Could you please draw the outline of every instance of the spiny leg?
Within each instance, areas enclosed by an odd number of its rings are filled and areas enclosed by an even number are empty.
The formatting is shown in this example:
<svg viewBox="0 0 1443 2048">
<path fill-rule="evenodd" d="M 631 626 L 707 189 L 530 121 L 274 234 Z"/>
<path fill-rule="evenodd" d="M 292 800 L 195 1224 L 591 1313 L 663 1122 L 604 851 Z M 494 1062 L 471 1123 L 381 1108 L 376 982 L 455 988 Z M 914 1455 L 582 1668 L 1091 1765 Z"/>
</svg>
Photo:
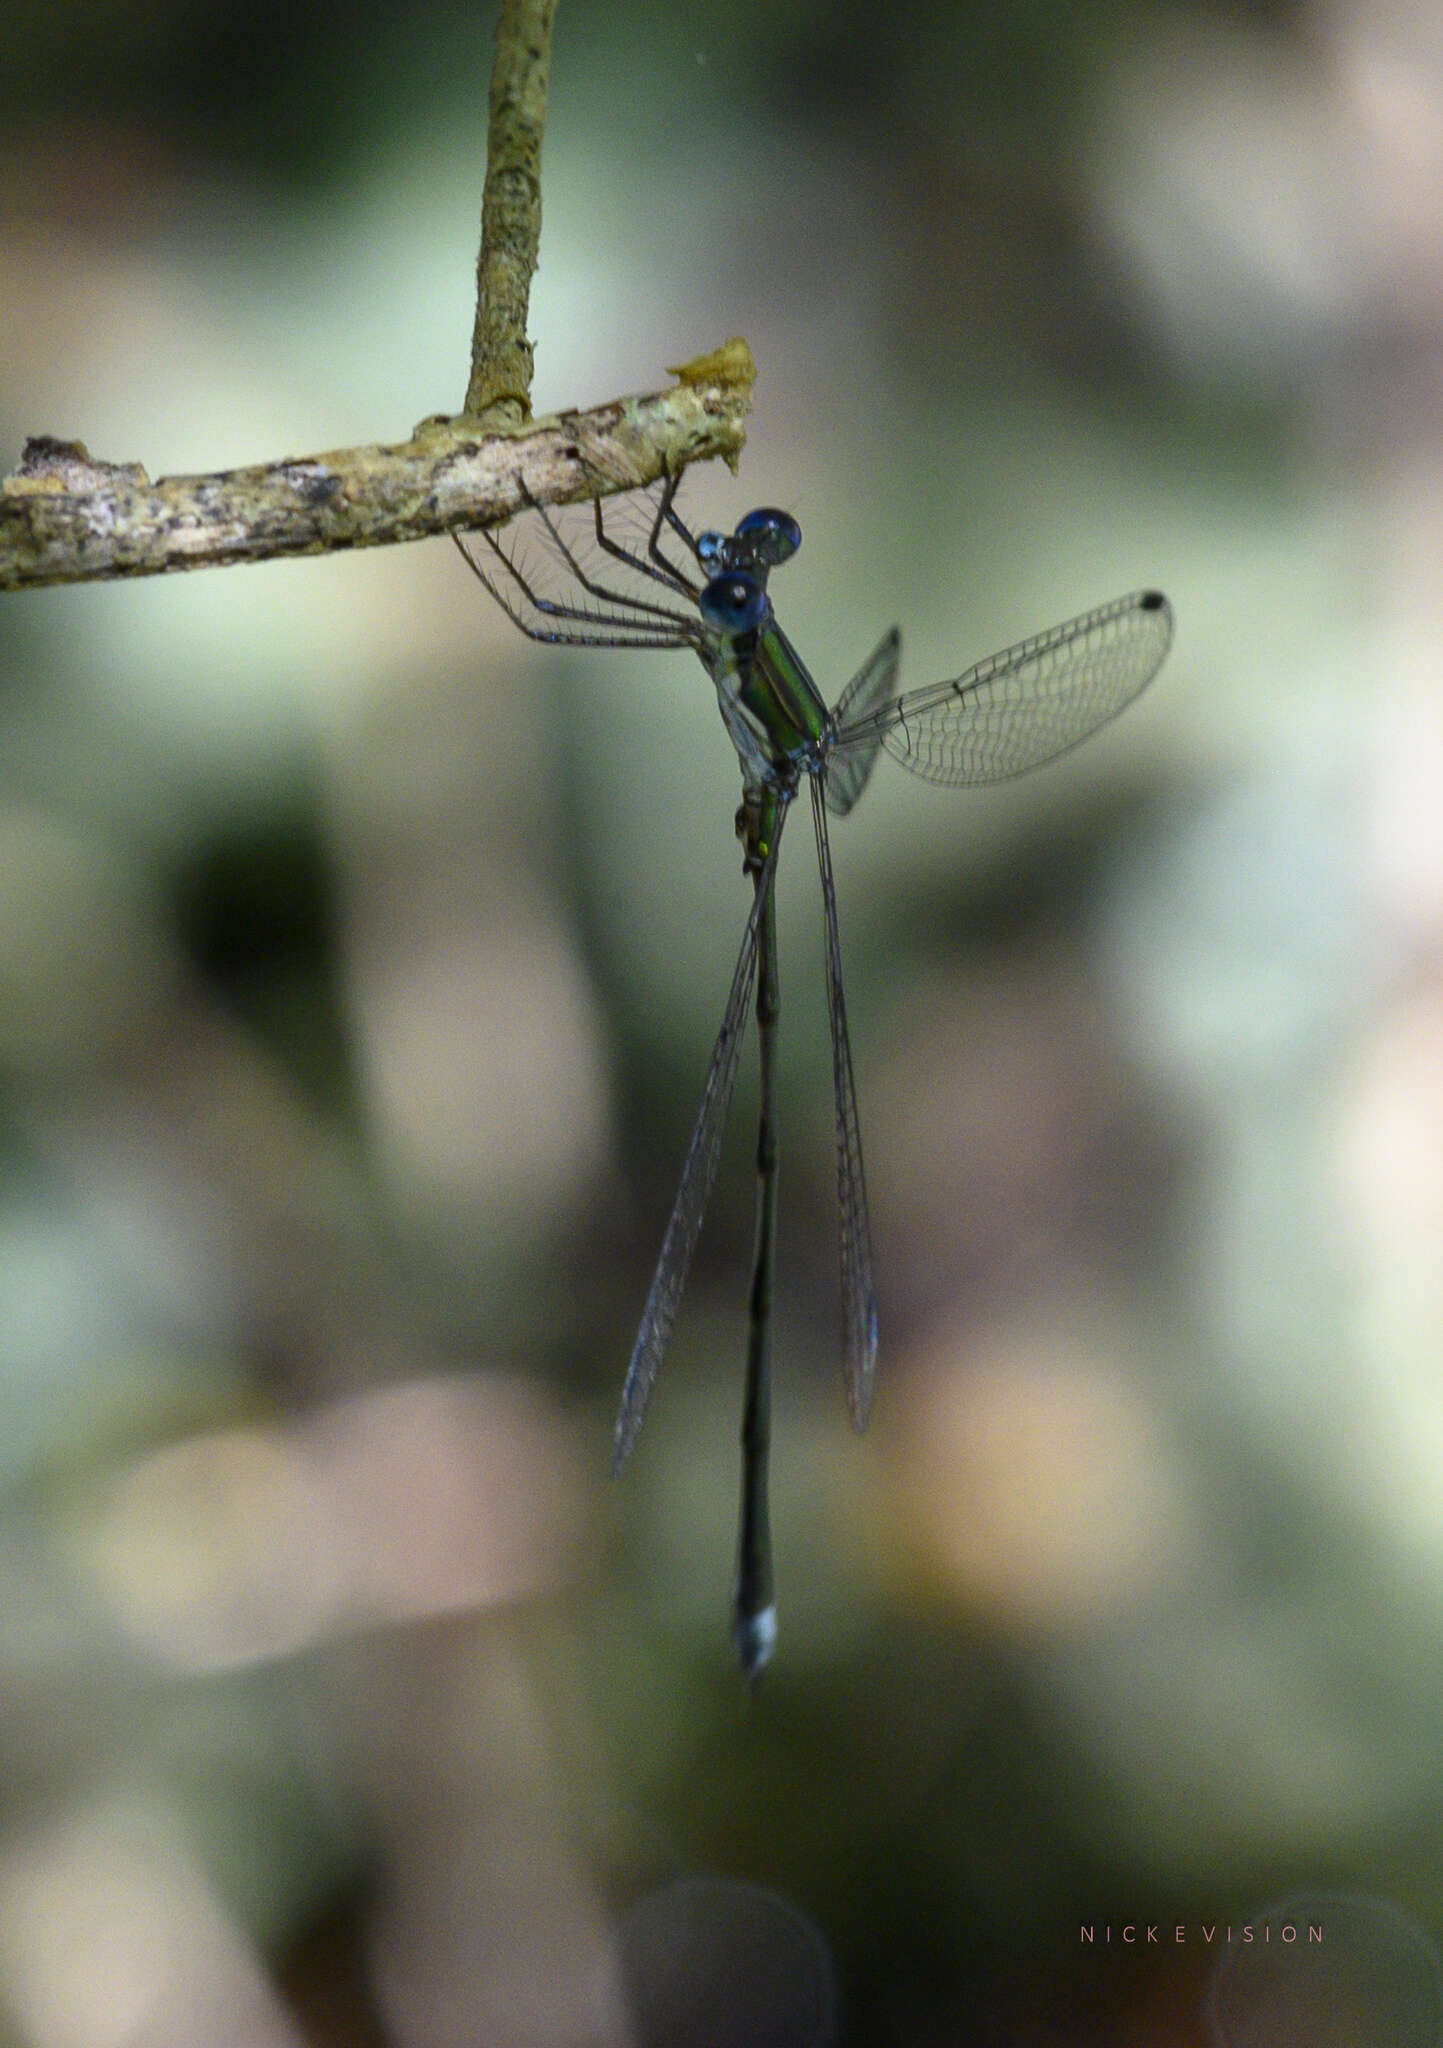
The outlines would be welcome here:
<svg viewBox="0 0 1443 2048">
<path fill-rule="evenodd" d="M 645 557 L 617 541 L 605 530 L 600 493 L 592 499 L 596 540 L 601 550 L 637 574 L 661 585 L 669 591 L 694 602 L 700 588 L 681 570 L 659 551 L 659 532 L 680 483 L 680 476 L 667 469 L 662 493 L 648 532 Z M 577 461 L 604 485 L 616 481 L 603 468 L 578 451 Z"/>
<path fill-rule="evenodd" d="M 700 559 L 697 538 L 675 510 L 674 504 L 668 502 L 663 508 L 666 521 L 678 535 L 693 556 Z"/>
<path fill-rule="evenodd" d="M 671 630 L 662 631 L 653 617 L 608 616 L 585 606 L 572 606 L 541 596 L 488 529 L 481 535 L 524 600 L 542 618 L 575 622 L 588 630 L 569 634 L 530 622 L 510 596 L 475 560 L 456 533 L 451 536 L 466 565 L 521 632 L 533 640 L 555 645 L 587 645 L 667 649 L 695 644 L 695 627 L 678 619 Z"/>
<path fill-rule="evenodd" d="M 609 605 L 639 612 L 684 628 L 694 635 L 696 625 L 691 617 L 628 592 L 615 591 L 595 581 L 589 574 L 544 505 L 533 498 L 523 481 L 521 490 L 529 506 L 538 516 L 558 554 L 582 589 Z M 644 563 L 609 541 L 601 519 L 600 499 L 593 501 L 598 539 L 604 551 L 634 570 L 656 581 L 662 581 Z M 688 586 L 682 585 L 682 595 L 695 596 Z"/>
<path fill-rule="evenodd" d="M 517 629 L 534 641 L 557 645 L 594 645 L 597 632 L 565 633 L 538 625 L 521 611 L 516 600 L 477 562 L 457 533 L 450 536 L 465 565 Z M 531 590 L 524 576 L 488 533 L 483 536 L 526 601 L 540 612 L 543 608 L 551 613 L 596 625 L 593 613 L 559 607 L 542 600 Z M 669 640 L 658 644 L 670 646 L 674 643 Z"/>
<path fill-rule="evenodd" d="M 604 551 L 636 572 L 694 601 L 700 588 L 661 552 L 659 541 L 663 521 L 674 516 L 670 510 L 681 479 L 668 473 L 647 538 L 646 559 L 621 545 L 605 532 L 599 498 L 594 501 L 597 542 Z"/>
<path fill-rule="evenodd" d="M 665 557 L 661 556 L 659 544 L 661 526 L 664 520 L 680 538 L 694 559 L 701 560 L 696 538 L 675 509 L 676 490 L 680 480 L 678 476 L 660 503 L 657 520 L 653 532 L 651 551 L 655 557 L 664 561 Z"/>
</svg>

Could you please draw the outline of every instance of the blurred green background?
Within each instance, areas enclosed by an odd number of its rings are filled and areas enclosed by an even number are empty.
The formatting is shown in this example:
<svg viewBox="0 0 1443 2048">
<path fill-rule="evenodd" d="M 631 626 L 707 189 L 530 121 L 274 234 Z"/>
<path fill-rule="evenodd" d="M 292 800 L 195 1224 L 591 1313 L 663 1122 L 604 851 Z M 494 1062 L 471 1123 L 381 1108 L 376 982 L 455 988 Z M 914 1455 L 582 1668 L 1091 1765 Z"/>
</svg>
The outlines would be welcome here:
<svg viewBox="0 0 1443 2048">
<path fill-rule="evenodd" d="M 545 653 L 516 636 L 444 544 L 3 600 L 0 641 L 0 2028 L 35 2048 L 161 2043 L 612 2044 L 1367 2044 L 1435 2041 L 1443 1803 L 1443 16 L 1424 4 L 795 4 L 561 0 L 554 47 L 534 333 L 538 410 L 660 387 L 665 366 L 745 334 L 762 372 L 741 475 L 693 469 L 682 502 L 698 526 L 778 502 L 806 532 L 778 602 L 830 694 L 895 619 L 917 684 L 1138 584 L 1169 591 L 1179 639 L 1149 696 L 1079 755 L 1014 787 L 957 796 L 883 767 L 835 845 L 883 1324 L 875 1424 L 853 1440 L 838 1387 L 834 1191 L 819 906 L 803 828 L 783 872 L 783 1169 L 775 1465 L 782 1635 L 774 1670 L 747 1699 L 726 1640 L 752 1185 L 746 1080 L 670 1359 L 625 1482 L 606 1482 L 610 1421 L 747 908 L 732 830 L 737 771 L 702 671 L 681 657 Z M 493 14 L 489 5 L 6 0 L 0 164 L 0 453 L 43 431 L 163 475 L 402 436 L 465 390 Z M 1325 1898 L 1348 1977 L 1309 2032 L 1286 1974 L 1219 1996 L 1216 1930 L 1299 1894 Z M 1123 1924 L 1186 1932 L 1124 1948 Z"/>
</svg>

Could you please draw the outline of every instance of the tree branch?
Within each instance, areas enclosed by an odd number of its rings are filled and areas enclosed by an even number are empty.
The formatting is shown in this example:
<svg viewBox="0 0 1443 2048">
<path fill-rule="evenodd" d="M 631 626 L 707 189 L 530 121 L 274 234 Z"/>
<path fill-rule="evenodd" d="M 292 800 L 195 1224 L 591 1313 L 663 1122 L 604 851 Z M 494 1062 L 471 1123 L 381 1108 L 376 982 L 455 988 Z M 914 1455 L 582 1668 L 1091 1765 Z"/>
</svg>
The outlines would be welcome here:
<svg viewBox="0 0 1443 2048">
<path fill-rule="evenodd" d="M 719 455 L 735 468 L 756 371 L 750 350 L 739 338 L 671 372 L 679 381 L 667 391 L 531 420 L 532 350 L 524 332 L 541 219 L 539 174 L 555 0 L 502 0 L 494 68 L 471 371 L 464 414 L 425 420 L 404 444 L 358 447 L 205 475 L 149 479 L 141 463 L 94 461 L 82 443 L 41 435 L 27 441 L 19 470 L 0 481 L 0 590 L 161 573 L 412 540 L 448 531 L 500 524 L 532 502 L 558 503 L 641 487 L 696 460 Z"/>
<path fill-rule="evenodd" d="M 541 220 L 540 160 L 546 113 L 551 26 L 556 0 L 503 0 L 491 83 L 487 165 L 482 208 L 482 234 L 477 273 L 477 301 L 465 411 L 469 416 L 492 415 L 518 422 L 529 417 L 534 354 L 526 334 L 530 284 L 537 265 Z"/>
<path fill-rule="evenodd" d="M 732 467 L 743 444 L 755 365 L 745 341 L 736 340 L 671 372 L 679 381 L 664 392 L 536 419 L 513 430 L 463 417 L 425 421 L 405 444 L 354 448 L 211 474 L 149 480 L 141 465 L 94 462 L 82 444 L 40 437 L 27 442 L 21 468 L 0 482 L 0 590 L 151 574 L 413 540 L 453 530 L 501 523 L 533 502 L 558 503 L 641 487 L 696 460 L 720 455 Z"/>
</svg>

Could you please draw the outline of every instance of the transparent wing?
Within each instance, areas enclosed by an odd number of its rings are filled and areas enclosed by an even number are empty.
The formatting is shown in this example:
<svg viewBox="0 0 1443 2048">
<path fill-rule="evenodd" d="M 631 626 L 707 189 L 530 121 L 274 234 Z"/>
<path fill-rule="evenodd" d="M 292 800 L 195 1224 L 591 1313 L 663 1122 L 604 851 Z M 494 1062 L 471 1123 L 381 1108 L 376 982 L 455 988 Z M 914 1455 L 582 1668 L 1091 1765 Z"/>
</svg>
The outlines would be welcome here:
<svg viewBox="0 0 1443 2048">
<path fill-rule="evenodd" d="M 1070 750 L 1119 713 L 1146 687 L 1161 665 L 1171 644 L 1174 620 L 1168 600 L 1156 591 L 1143 591 L 1119 598 L 984 660 L 953 681 L 928 686 L 849 724 L 836 740 L 833 761 L 852 748 L 874 749 L 879 740 L 905 767 L 926 779 L 949 785 L 987 784 L 1019 775 Z"/>
<path fill-rule="evenodd" d="M 900 650 L 900 635 L 895 626 L 883 639 L 844 690 L 833 711 L 833 723 L 839 733 L 880 710 L 894 697 Z M 828 757 L 824 785 L 827 806 L 836 816 L 847 816 L 864 790 L 882 743 L 882 729 L 878 726 L 865 737 Z"/>
<path fill-rule="evenodd" d="M 866 1426 L 872 1402 L 877 1338 L 877 1324 L 869 1220 L 855 1089 L 844 998 L 839 930 L 823 793 L 813 779 L 813 811 L 824 905 L 828 1000 L 834 1067 L 834 1092 L 839 1194 L 844 1373 L 852 1424 L 859 1432 Z"/>
<path fill-rule="evenodd" d="M 650 1395 L 670 1337 L 719 1162 L 721 1139 L 738 1071 L 741 1045 L 756 980 L 759 926 L 763 904 L 772 885 L 786 809 L 780 810 L 773 842 L 754 897 L 676 1195 L 626 1375 L 614 1431 L 612 1461 L 613 1476 L 621 1471 L 640 1431 Z"/>
</svg>

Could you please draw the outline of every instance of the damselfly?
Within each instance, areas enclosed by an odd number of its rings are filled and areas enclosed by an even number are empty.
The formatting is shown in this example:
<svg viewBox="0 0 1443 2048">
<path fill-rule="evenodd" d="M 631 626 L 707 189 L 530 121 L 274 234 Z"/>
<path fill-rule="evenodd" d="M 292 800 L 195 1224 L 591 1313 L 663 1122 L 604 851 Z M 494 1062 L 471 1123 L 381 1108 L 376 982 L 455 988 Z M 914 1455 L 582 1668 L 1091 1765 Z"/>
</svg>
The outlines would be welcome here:
<svg viewBox="0 0 1443 2048">
<path fill-rule="evenodd" d="M 872 1403 L 877 1334 L 871 1245 L 827 819 L 851 812 L 883 748 L 924 779 L 955 786 L 991 783 L 1019 775 L 1070 750 L 1121 711 L 1155 676 L 1170 646 L 1174 620 L 1167 599 L 1150 589 L 1119 598 L 979 662 L 956 679 L 896 695 L 899 632 L 889 631 L 829 711 L 804 663 L 777 622 L 768 589 L 770 573 L 797 552 L 802 534 L 794 517 L 769 507 L 751 511 L 730 534 L 690 531 L 675 508 L 677 479 L 666 480 L 644 541 L 628 547 L 606 530 L 599 497 L 593 504 L 595 544 L 637 587 L 613 587 L 614 572 L 585 561 L 543 506 L 532 507 L 569 579 L 565 595 L 546 594 L 489 530 L 480 535 L 491 555 L 484 569 L 456 540 L 469 566 L 525 634 L 546 644 L 695 650 L 714 682 L 722 718 L 739 759 L 744 794 L 736 819 L 753 900 L 669 1222 L 626 1375 L 614 1437 L 612 1467 L 619 1473 L 635 1443 L 672 1328 L 715 1175 L 748 1012 L 755 993 L 760 1062 L 757 1228 L 749 1307 L 734 1638 L 744 1673 L 754 1680 L 774 1650 L 776 1618 L 768 1497 L 771 1320 L 778 1162 L 774 1069 L 779 990 L 774 883 L 783 824 L 805 779 L 810 793 L 821 885 L 834 1088 L 840 1218 L 843 1366 L 851 1419 L 862 1430 Z"/>
</svg>

